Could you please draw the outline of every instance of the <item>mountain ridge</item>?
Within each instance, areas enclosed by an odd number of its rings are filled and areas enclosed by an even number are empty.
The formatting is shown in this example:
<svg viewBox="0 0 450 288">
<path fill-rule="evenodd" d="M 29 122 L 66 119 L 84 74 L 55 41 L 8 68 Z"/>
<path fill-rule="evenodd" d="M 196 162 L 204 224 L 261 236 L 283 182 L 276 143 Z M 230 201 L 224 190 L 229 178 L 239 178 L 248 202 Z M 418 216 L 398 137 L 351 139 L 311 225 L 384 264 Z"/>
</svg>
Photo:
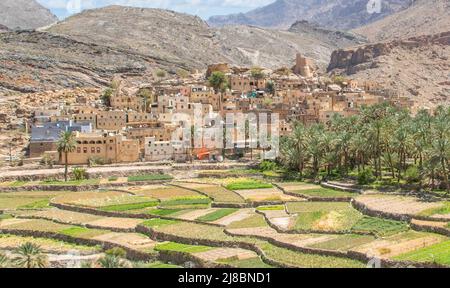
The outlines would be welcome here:
<svg viewBox="0 0 450 288">
<path fill-rule="evenodd" d="M 0 24 L 11 29 L 35 29 L 53 24 L 58 21 L 58 18 L 46 8 L 34 0 L 2 0 L 0 3 Z"/>
</svg>

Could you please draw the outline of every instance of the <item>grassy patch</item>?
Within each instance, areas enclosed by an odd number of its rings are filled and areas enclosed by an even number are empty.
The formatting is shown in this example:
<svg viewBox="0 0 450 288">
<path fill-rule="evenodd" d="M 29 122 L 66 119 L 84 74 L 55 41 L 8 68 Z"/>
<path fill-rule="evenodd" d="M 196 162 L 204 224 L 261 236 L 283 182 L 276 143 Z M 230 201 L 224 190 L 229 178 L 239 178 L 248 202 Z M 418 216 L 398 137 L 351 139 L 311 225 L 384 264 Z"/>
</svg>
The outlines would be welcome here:
<svg viewBox="0 0 450 288">
<path fill-rule="evenodd" d="M 217 262 L 227 264 L 237 268 L 274 268 L 268 264 L 264 263 L 259 257 L 250 258 L 241 260 L 236 257 L 229 257 L 231 258 L 219 259 L 218 258 Z"/>
<path fill-rule="evenodd" d="M 105 231 L 96 229 L 91 229 L 84 227 L 80 227 L 74 226 L 69 228 L 59 231 L 60 234 L 63 234 L 68 236 L 75 237 L 89 238 L 106 233 Z"/>
<path fill-rule="evenodd" d="M 20 187 L 25 185 L 26 184 L 28 183 L 25 181 L 15 181 L 9 184 L 10 187 Z"/>
<path fill-rule="evenodd" d="M 227 184 L 225 187 L 230 190 L 240 190 L 253 189 L 257 189 L 272 188 L 273 186 L 272 184 L 264 182 L 259 180 L 253 179 L 245 179 L 243 180 L 237 180 L 233 182 Z"/>
<path fill-rule="evenodd" d="M 191 197 L 185 197 L 175 198 L 168 200 L 162 201 L 160 205 L 160 207 L 166 207 L 175 209 L 198 208 L 204 208 L 204 207 L 209 205 L 211 201 L 208 197 L 200 196 L 195 196 Z"/>
<path fill-rule="evenodd" d="M 173 220 L 162 219 L 158 218 L 154 218 L 143 222 L 142 225 L 152 228 L 157 228 L 175 224 L 179 223 L 179 221 Z"/>
<path fill-rule="evenodd" d="M 157 262 L 146 263 L 142 265 L 139 266 L 139 268 L 151 268 L 155 269 L 168 268 L 182 268 L 182 267 L 177 265 L 165 263 L 157 261 Z"/>
<path fill-rule="evenodd" d="M 175 251 L 179 252 L 192 253 L 205 252 L 210 250 L 213 249 L 212 247 L 196 245 L 190 245 L 172 242 L 167 242 L 169 243 L 158 244 L 160 245 L 155 246 L 155 250 L 158 251 Z"/>
<path fill-rule="evenodd" d="M 450 240 L 443 242 L 413 251 L 394 257 L 394 259 L 399 260 L 405 260 L 419 262 L 432 262 L 446 265 L 450 265 Z"/>
<path fill-rule="evenodd" d="M 111 182 L 115 182 L 119 179 L 118 178 L 117 176 L 112 176 L 108 178 L 108 181 Z"/>
<path fill-rule="evenodd" d="M 129 176 L 128 178 L 128 182 L 149 181 L 156 180 L 172 180 L 173 178 L 172 176 L 164 174 L 147 174 L 145 175 Z"/>
<path fill-rule="evenodd" d="M 100 208 L 100 210 L 105 211 L 114 211 L 118 212 L 125 211 L 136 210 L 151 207 L 155 207 L 160 203 L 157 201 L 152 201 L 148 202 L 134 203 L 125 204 L 121 204 L 106 206 Z"/>
<path fill-rule="evenodd" d="M 100 183 L 100 179 L 87 179 L 83 180 L 70 180 L 66 182 L 67 181 L 57 180 L 45 180 L 41 182 L 40 183 L 40 184 L 54 186 L 61 186 L 59 185 L 66 186 L 72 186 L 91 185 L 97 185 Z"/>
<path fill-rule="evenodd" d="M 35 202 L 24 205 L 17 207 L 20 209 L 41 209 L 49 207 L 49 203 L 50 199 L 43 199 Z"/>
<path fill-rule="evenodd" d="M 409 228 L 407 224 L 403 222 L 399 221 L 392 220 L 373 217 L 365 216 L 359 220 L 351 229 L 355 232 L 372 232 L 381 237 L 393 235 L 402 232 L 409 230 Z"/>
<path fill-rule="evenodd" d="M 257 207 L 257 210 L 260 211 L 280 211 L 285 210 L 285 206 L 283 205 L 273 205 L 271 206 L 263 206 Z"/>
<path fill-rule="evenodd" d="M 450 202 L 446 201 L 448 202 L 443 202 L 441 207 L 432 208 L 421 212 L 420 215 L 423 216 L 444 215 L 449 214 L 450 214 Z"/>
<path fill-rule="evenodd" d="M 347 235 L 343 235 L 333 239 L 307 246 L 313 248 L 318 248 L 322 249 L 331 250 L 346 251 L 354 247 L 360 246 L 370 242 L 376 239 L 372 236 L 368 236 L 360 235 L 349 234 Z"/>
<path fill-rule="evenodd" d="M 152 209 L 147 211 L 147 214 L 158 216 L 165 216 L 172 215 L 178 212 L 183 211 L 183 209 Z"/>
<path fill-rule="evenodd" d="M 210 197 L 216 202 L 229 203 L 245 203 L 245 201 L 241 196 L 236 193 L 232 191 L 228 190 L 221 186 L 209 186 L 211 187 L 207 187 L 197 188 L 197 190 L 208 195 Z"/>
<path fill-rule="evenodd" d="M 301 194 L 312 197 L 334 198 L 343 197 L 353 197 L 359 194 L 355 193 L 347 192 L 335 190 L 323 188 L 318 188 L 316 189 L 311 189 L 299 190 L 291 191 L 292 193 Z"/>
<path fill-rule="evenodd" d="M 261 227 L 267 227 L 268 225 L 263 216 L 258 214 L 257 214 L 250 216 L 242 220 L 234 222 L 227 226 L 227 228 L 232 229 L 246 228 Z"/>
<path fill-rule="evenodd" d="M 286 204 L 290 214 L 296 213 L 297 217 L 294 229 L 299 230 L 312 230 L 333 232 L 334 231 L 349 231 L 363 215 L 351 207 L 349 203 L 335 202 L 292 202 Z"/>
<path fill-rule="evenodd" d="M 207 222 L 212 222 L 218 220 L 235 212 L 239 210 L 238 209 L 230 208 L 223 208 L 207 214 L 200 217 L 195 220 Z"/>
</svg>

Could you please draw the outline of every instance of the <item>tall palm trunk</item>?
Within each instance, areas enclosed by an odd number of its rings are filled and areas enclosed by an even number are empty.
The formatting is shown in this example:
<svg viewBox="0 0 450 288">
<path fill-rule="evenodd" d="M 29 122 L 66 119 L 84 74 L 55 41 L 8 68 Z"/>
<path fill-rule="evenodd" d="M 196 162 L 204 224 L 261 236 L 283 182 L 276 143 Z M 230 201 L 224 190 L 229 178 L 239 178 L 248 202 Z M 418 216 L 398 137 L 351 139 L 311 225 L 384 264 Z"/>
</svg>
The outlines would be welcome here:
<svg viewBox="0 0 450 288">
<path fill-rule="evenodd" d="M 65 182 L 69 181 L 68 180 L 68 152 L 65 152 L 65 173 L 64 171 L 65 177 Z"/>
</svg>

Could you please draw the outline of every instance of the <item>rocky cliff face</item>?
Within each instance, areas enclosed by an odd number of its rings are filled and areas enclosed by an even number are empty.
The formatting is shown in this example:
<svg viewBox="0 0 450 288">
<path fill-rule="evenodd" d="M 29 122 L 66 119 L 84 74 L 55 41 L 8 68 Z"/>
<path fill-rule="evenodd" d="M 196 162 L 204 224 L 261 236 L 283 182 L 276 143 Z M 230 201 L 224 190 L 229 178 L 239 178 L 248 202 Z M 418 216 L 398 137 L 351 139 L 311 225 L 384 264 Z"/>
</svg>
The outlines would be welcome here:
<svg viewBox="0 0 450 288">
<path fill-rule="evenodd" d="M 446 0 L 417 0 L 407 9 L 378 21 L 354 30 L 352 31 L 365 36 L 372 41 L 384 41 L 399 38 L 407 38 L 420 35 L 433 34 L 450 31 L 450 1 Z"/>
<path fill-rule="evenodd" d="M 379 82 L 402 95 L 409 96 L 418 101 L 423 101 L 429 105 L 445 104 L 450 102 L 450 84 L 449 80 L 450 62 L 450 32 L 414 37 L 402 40 L 370 44 L 353 48 L 338 50 L 332 53 L 328 71 L 332 74 L 343 74 L 355 79 L 365 79 Z"/>
<path fill-rule="evenodd" d="M 373 11 L 367 9 L 368 0 L 347 0 L 343 1 L 339 0 L 278 0 L 273 3 L 263 7 L 244 13 L 211 17 L 207 22 L 214 26 L 220 26 L 233 24 L 254 25 L 264 27 L 287 29 L 294 23 L 300 20 L 305 20 L 317 23 L 322 26 L 342 30 L 347 30 L 361 26 L 378 20 L 409 7 L 414 0 L 385 0 L 381 1 L 382 6 L 379 12 L 371 13 Z"/>
<path fill-rule="evenodd" d="M 34 29 L 50 25 L 58 21 L 57 17 L 55 16 L 47 9 L 34 0 L 2 0 L 0 3 L 0 24 L 5 26 L 11 29 Z"/>
</svg>

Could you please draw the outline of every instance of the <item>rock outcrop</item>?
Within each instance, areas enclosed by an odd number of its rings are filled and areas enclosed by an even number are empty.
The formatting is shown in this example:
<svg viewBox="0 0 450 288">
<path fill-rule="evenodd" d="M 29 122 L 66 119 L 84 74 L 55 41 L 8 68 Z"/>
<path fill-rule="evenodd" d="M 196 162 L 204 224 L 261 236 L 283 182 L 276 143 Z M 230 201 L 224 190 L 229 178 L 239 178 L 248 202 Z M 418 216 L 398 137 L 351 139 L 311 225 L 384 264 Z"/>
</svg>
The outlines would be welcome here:
<svg viewBox="0 0 450 288">
<path fill-rule="evenodd" d="M 366 6 L 371 3 L 367 0 L 278 0 L 268 5 L 245 13 L 211 17 L 207 22 L 213 26 L 236 25 L 253 25 L 272 28 L 287 29 L 295 22 L 301 20 L 305 20 L 317 23 L 322 26 L 343 30 L 347 30 L 371 23 L 392 14 L 407 8 L 414 0 L 387 0 L 379 1 L 381 7 L 375 7 L 373 11 Z"/>
<path fill-rule="evenodd" d="M 2 0 L 0 3 L 0 24 L 5 26 L 11 29 L 34 29 L 50 25 L 58 21 L 57 17 L 54 15 L 47 9 L 34 0 Z"/>
<path fill-rule="evenodd" d="M 401 38 L 407 38 L 422 35 L 436 34 L 438 33 L 450 31 L 450 1 L 446 0 L 417 0 L 407 9 L 365 26 L 353 30 L 353 32 L 363 35 L 372 41 L 386 41 Z"/>
<path fill-rule="evenodd" d="M 343 49 L 333 52 L 328 69 L 329 74 L 343 74 L 355 79 L 375 81 L 388 89 L 401 96 L 408 96 L 424 107 L 450 103 L 450 87 L 448 79 L 450 68 L 450 32 L 414 37 L 408 39 L 377 43 L 347 49 Z"/>
</svg>

